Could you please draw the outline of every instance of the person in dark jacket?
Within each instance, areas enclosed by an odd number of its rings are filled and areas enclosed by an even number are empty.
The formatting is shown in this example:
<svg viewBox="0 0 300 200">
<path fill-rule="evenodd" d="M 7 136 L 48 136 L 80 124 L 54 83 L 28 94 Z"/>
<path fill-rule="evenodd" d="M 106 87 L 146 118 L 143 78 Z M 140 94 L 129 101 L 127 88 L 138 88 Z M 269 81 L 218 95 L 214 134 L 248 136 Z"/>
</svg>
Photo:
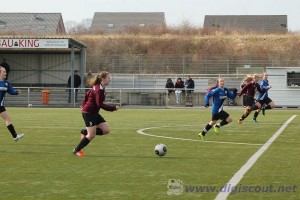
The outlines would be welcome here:
<svg viewBox="0 0 300 200">
<path fill-rule="evenodd" d="M 69 96 L 68 101 L 70 104 L 71 100 L 71 94 L 72 88 L 79 88 L 81 84 L 81 78 L 79 74 L 78 75 L 78 70 L 74 70 L 74 86 L 71 86 L 71 76 L 69 77 L 68 82 L 68 88 L 70 88 L 69 91 Z M 79 89 L 75 89 L 75 102 L 77 102 L 78 90 Z"/>
<path fill-rule="evenodd" d="M 167 90 L 167 100 L 169 100 L 169 94 L 174 92 L 174 84 L 171 78 L 168 78 L 166 83 L 165 87 Z"/>
<path fill-rule="evenodd" d="M 195 86 L 194 81 L 189 74 L 185 83 L 186 91 L 186 107 L 193 107 L 193 98 L 194 88 Z"/>
</svg>

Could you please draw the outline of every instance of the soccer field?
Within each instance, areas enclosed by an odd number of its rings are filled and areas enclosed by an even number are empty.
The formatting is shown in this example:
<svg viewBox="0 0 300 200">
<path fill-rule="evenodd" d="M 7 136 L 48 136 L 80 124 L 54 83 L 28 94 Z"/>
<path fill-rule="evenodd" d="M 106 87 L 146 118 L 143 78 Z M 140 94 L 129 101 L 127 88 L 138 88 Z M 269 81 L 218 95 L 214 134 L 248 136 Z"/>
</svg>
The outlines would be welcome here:
<svg viewBox="0 0 300 200">
<path fill-rule="evenodd" d="M 197 199 L 215 199 L 218 194 L 228 190 L 232 191 L 227 199 L 300 199 L 300 175 L 299 171 L 300 161 L 300 110 L 275 110 L 267 111 L 265 116 L 259 115 L 257 124 L 252 123 L 252 114 L 240 126 L 236 122 L 243 112 L 242 109 L 225 109 L 235 119 L 232 123 L 220 128 L 220 134 L 216 135 L 213 130 L 208 131 L 205 142 L 199 141 L 198 134 L 211 119 L 211 110 L 203 108 L 199 109 L 121 109 L 115 112 L 100 111 L 113 130 L 107 136 L 97 136 L 84 150 L 86 157 L 77 157 L 72 154 L 72 150 L 79 143 L 79 131 L 84 125 L 79 108 L 7 108 L 17 132 L 26 132 L 25 137 L 15 143 L 2 120 L 0 127 L 1 160 L 0 169 L 0 199 L 56 199 Z M 263 153 L 255 162 L 253 166 L 241 177 L 241 181 L 233 189 L 227 183 L 242 167 L 293 115 L 297 115 L 282 131 L 278 137 Z M 159 143 L 167 144 L 168 153 L 163 157 L 159 157 L 154 154 L 154 146 Z"/>
</svg>

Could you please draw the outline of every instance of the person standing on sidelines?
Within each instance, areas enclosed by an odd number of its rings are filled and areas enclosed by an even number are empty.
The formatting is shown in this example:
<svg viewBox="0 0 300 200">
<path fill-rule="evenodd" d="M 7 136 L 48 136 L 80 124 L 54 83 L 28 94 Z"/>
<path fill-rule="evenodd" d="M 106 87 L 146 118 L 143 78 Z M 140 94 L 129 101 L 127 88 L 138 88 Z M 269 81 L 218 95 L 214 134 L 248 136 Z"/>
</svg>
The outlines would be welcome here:
<svg viewBox="0 0 300 200">
<path fill-rule="evenodd" d="M 74 84 L 72 87 L 71 82 L 71 76 L 69 76 L 68 81 L 68 88 L 70 88 L 68 92 L 69 92 L 68 103 L 71 103 L 71 93 L 73 89 L 71 88 L 79 88 L 81 84 L 81 78 L 79 74 L 78 75 L 78 70 L 74 70 Z M 75 101 L 77 104 L 78 90 L 78 89 L 75 89 Z"/>
<path fill-rule="evenodd" d="M 105 91 L 105 86 L 109 85 L 111 78 L 109 72 L 101 72 L 95 79 L 92 83 L 93 83 L 93 87 L 86 93 L 83 101 L 81 106 L 82 116 L 86 125 L 86 129 L 81 130 L 82 135 L 81 140 L 78 145 L 74 149 L 72 153 L 80 157 L 87 155 L 83 153 L 82 149 L 87 146 L 90 142 L 97 135 L 105 135 L 110 132 L 110 128 L 103 117 L 99 113 L 100 109 L 108 111 L 114 111 L 119 109 L 119 106 L 115 106 L 104 104 L 106 94 Z"/>
<path fill-rule="evenodd" d="M 6 70 L 4 67 L 0 66 L 0 115 L 3 119 L 4 120 L 6 125 L 14 140 L 15 141 L 17 141 L 21 139 L 24 135 L 24 133 L 20 134 L 17 134 L 13 125 L 10 117 L 6 111 L 6 109 L 4 106 L 4 102 L 6 93 L 8 93 L 11 95 L 18 95 L 20 92 L 20 90 L 17 90 L 12 87 L 6 80 L 6 74 L 7 76 Z"/>
<path fill-rule="evenodd" d="M 234 99 L 237 95 L 237 89 L 233 90 L 233 92 L 231 92 L 228 88 L 224 87 L 224 80 L 223 78 L 219 78 L 217 84 L 218 82 L 218 87 L 213 89 L 209 91 L 208 92 L 205 97 L 205 107 L 208 108 L 209 106 L 209 100 L 212 96 L 213 97 L 212 110 L 212 118 L 210 122 L 206 125 L 202 132 L 198 133 L 201 140 L 204 140 L 204 138 L 207 132 L 213 127 L 216 134 L 219 134 L 219 131 L 220 127 L 224 126 L 231 122 L 232 118 L 228 113 L 223 110 L 223 104 L 226 98 L 228 97 L 232 99 Z M 218 124 L 216 126 L 217 120 L 221 119 L 222 121 Z"/>
</svg>

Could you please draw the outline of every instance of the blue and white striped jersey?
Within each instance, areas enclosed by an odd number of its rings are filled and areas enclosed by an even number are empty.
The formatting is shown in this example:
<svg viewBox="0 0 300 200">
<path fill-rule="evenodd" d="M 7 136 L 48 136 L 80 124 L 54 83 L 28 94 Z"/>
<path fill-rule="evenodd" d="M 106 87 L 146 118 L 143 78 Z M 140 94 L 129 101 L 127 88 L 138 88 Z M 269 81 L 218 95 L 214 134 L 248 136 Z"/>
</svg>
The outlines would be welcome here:
<svg viewBox="0 0 300 200">
<path fill-rule="evenodd" d="M 6 80 L 0 80 L 0 106 L 4 106 L 5 97 L 6 93 L 9 93 L 11 95 L 17 95 L 19 94 L 17 90 L 12 87 Z"/>
<path fill-rule="evenodd" d="M 229 89 L 224 87 L 225 88 L 223 88 L 218 87 L 208 92 L 205 97 L 205 103 L 208 104 L 209 104 L 209 100 L 212 96 L 213 98 L 212 109 L 212 113 L 214 114 L 218 114 L 219 112 L 223 110 L 223 106 L 224 100 L 228 97 L 232 99 L 234 99 L 237 95 L 237 93 L 232 93 L 234 92 L 229 91 Z"/>
<path fill-rule="evenodd" d="M 268 98 L 268 94 L 269 86 L 268 80 L 261 80 L 259 85 L 260 85 L 261 90 L 263 91 L 262 93 L 258 92 L 257 100 L 264 100 Z"/>
</svg>

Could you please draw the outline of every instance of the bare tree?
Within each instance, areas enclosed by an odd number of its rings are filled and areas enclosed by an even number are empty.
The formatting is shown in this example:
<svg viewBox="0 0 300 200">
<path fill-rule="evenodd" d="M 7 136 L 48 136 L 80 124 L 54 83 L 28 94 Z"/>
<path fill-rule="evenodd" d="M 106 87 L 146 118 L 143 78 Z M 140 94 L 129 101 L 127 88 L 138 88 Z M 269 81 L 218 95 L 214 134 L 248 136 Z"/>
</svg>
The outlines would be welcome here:
<svg viewBox="0 0 300 200">
<path fill-rule="evenodd" d="M 72 35 L 73 34 L 88 34 L 90 33 L 90 29 L 92 21 L 92 19 L 88 18 L 87 19 L 83 19 L 80 23 L 78 23 L 74 21 L 67 21 L 65 24 L 66 31 L 67 33 Z"/>
</svg>

